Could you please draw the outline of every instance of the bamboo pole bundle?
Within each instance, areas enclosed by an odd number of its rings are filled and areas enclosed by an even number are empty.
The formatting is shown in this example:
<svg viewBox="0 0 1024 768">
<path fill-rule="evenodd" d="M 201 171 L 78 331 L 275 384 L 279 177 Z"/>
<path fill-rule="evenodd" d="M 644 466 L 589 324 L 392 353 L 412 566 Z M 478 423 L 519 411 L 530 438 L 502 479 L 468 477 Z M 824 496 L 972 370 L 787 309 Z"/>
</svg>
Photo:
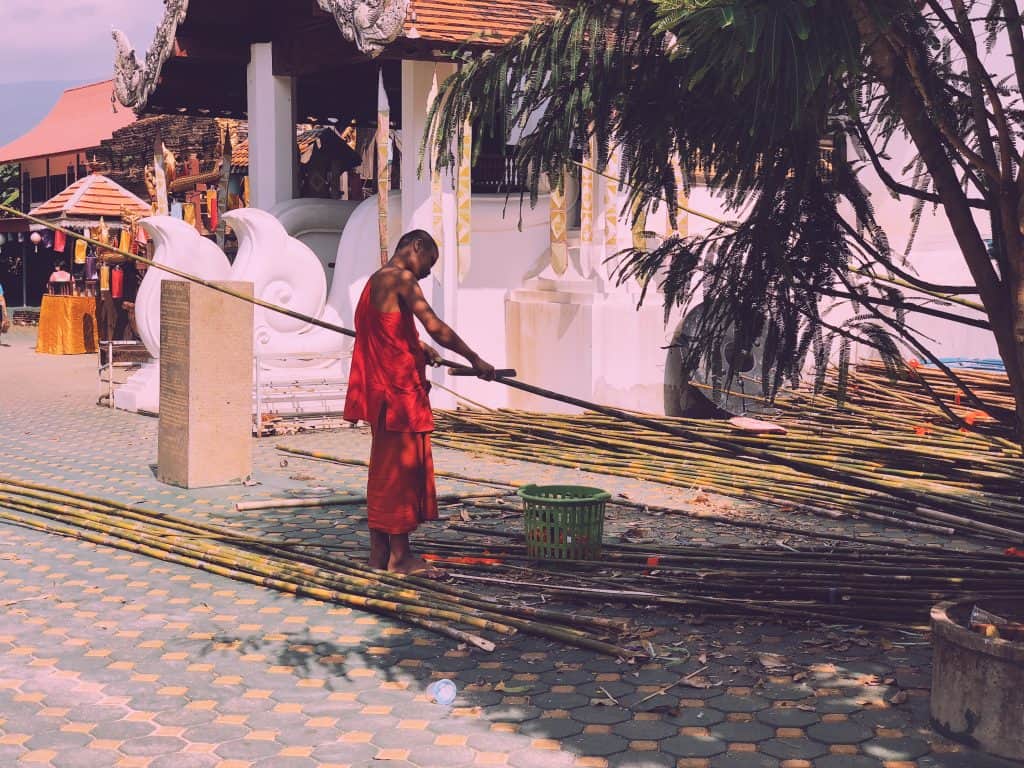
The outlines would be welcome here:
<svg viewBox="0 0 1024 768">
<path fill-rule="evenodd" d="M 463 410 L 439 413 L 434 442 L 445 447 L 664 483 L 678 487 L 701 488 L 756 501 L 817 509 L 824 508 L 909 529 L 958 534 L 1013 544 L 1024 538 L 1024 462 L 1019 452 L 980 437 L 947 429 L 938 440 L 896 430 L 888 424 L 872 432 L 827 431 L 816 425 L 787 424 L 788 434 L 768 437 L 736 433 L 727 422 L 687 419 L 658 419 L 664 430 L 623 422 L 610 416 L 591 413 L 568 417 L 510 411 L 488 412 Z M 670 429 L 695 437 L 686 442 L 665 437 Z"/>
<path fill-rule="evenodd" d="M 378 571 L 346 557 L 327 558 L 295 552 L 293 545 L 241 534 L 141 508 L 8 478 L 0 478 L 0 506 L 21 514 L 0 511 L 0 520 L 135 552 L 266 587 L 388 615 L 472 645 L 483 650 L 493 650 L 494 642 L 476 633 L 483 631 L 509 636 L 520 631 L 625 658 L 634 658 L 639 652 L 615 644 L 614 639 L 625 636 L 631 629 L 626 622 L 467 596 L 457 588 L 428 580 Z"/>
</svg>

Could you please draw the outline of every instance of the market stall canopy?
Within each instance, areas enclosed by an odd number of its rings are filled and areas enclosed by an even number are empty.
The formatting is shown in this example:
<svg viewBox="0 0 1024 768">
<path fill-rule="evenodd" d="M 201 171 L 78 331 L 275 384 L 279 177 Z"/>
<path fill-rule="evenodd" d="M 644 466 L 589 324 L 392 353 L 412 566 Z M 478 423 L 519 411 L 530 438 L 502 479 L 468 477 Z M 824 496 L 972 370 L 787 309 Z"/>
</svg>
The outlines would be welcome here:
<svg viewBox="0 0 1024 768">
<path fill-rule="evenodd" d="M 137 119 L 130 109 L 112 105 L 113 79 L 65 90 L 48 114 L 27 133 L 0 148 L 0 163 L 19 162 L 29 159 L 83 151 L 98 147 L 101 141 L 110 138 L 114 131 L 132 123 Z"/>
<path fill-rule="evenodd" d="M 297 110 L 300 121 L 346 124 L 353 119 L 374 119 L 378 69 L 382 69 L 392 105 L 397 108 L 401 59 L 451 61 L 450 53 L 461 46 L 481 48 L 504 44 L 556 11 L 560 0 L 316 0 L 312 2 L 280 2 L 276 0 L 166 0 L 166 13 L 144 61 L 140 62 L 126 37 L 116 30 L 115 94 L 120 102 L 141 114 L 191 114 L 247 118 L 246 73 L 252 43 L 273 42 L 275 75 L 297 77 Z"/>
<path fill-rule="evenodd" d="M 31 211 L 31 215 L 41 218 L 54 219 L 65 225 L 88 225 L 102 217 L 112 221 L 117 220 L 125 213 L 144 217 L 152 214 L 151 206 L 135 195 L 107 177 L 99 174 L 92 174 L 81 179 L 38 207 Z"/>
</svg>

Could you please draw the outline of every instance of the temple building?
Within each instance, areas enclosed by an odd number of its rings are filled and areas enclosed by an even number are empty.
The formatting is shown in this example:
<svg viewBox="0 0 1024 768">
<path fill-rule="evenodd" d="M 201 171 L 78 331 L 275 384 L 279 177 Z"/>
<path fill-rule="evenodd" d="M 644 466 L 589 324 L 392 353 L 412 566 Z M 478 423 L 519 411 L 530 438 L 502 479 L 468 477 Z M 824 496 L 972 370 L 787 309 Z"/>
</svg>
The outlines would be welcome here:
<svg viewBox="0 0 1024 768">
<path fill-rule="evenodd" d="M 631 243 L 628 223 L 619 219 L 621 200 L 614 183 L 586 171 L 567 180 L 564 194 L 542 194 L 538 206 L 520 205 L 517 181 L 504 159 L 504 147 L 480 143 L 472 168 L 463 165 L 456 178 L 419 174 L 420 145 L 434 88 L 455 69 L 459 49 L 483 49 L 506 43 L 558 8 L 553 0 L 322 0 L 304 2 L 261 0 L 167 0 L 165 16 L 146 56 L 137 55 L 122 34 L 116 31 L 115 92 L 120 103 L 142 116 L 183 115 L 247 120 L 248 204 L 273 216 L 270 221 L 254 214 L 232 219 L 249 276 L 259 287 L 264 271 L 295 282 L 286 293 L 293 308 L 308 294 L 308 313 L 350 326 L 359 290 L 403 232 L 417 227 L 429 230 L 441 244 L 442 262 L 422 287 L 439 314 L 492 363 L 517 369 L 521 378 L 567 393 L 620 406 L 655 411 L 663 410 L 667 340 L 671 338 L 656 299 L 637 311 L 638 285 L 615 286 L 604 258 Z M 295 150 L 296 124 L 344 133 L 360 158 L 358 193 L 352 184 L 315 179 L 319 189 L 344 187 L 346 194 L 316 194 L 300 169 L 301 154 Z M 305 329 L 273 330 L 270 319 L 254 350 L 289 350 L 293 355 L 344 354 L 339 341 Z M 547 409 L 552 405 L 532 396 L 438 371 L 435 379 L 465 397 L 493 406 Z M 278 226 L 317 255 L 324 274 L 302 278 L 283 264 Z M 172 233 L 157 233 L 158 252 L 173 260 L 188 250 Z M 436 405 L 455 405 L 456 399 L 435 390 Z M 323 296 L 311 284 L 325 281 Z M 233 279 L 243 279 L 237 261 Z"/>
</svg>

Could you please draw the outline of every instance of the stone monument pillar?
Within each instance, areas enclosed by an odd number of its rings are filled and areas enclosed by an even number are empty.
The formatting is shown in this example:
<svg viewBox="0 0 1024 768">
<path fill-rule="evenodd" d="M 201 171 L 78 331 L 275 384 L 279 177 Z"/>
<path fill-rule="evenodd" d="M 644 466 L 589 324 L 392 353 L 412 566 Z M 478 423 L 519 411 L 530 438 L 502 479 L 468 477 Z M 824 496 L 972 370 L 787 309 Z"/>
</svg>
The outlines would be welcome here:
<svg viewBox="0 0 1024 768">
<path fill-rule="evenodd" d="M 158 480 L 172 485 L 191 488 L 242 483 L 251 476 L 253 372 L 253 304 L 187 281 L 169 280 L 162 282 L 160 324 L 160 406 L 158 436 Z M 251 295 L 253 283 L 227 282 L 217 284 Z"/>
</svg>

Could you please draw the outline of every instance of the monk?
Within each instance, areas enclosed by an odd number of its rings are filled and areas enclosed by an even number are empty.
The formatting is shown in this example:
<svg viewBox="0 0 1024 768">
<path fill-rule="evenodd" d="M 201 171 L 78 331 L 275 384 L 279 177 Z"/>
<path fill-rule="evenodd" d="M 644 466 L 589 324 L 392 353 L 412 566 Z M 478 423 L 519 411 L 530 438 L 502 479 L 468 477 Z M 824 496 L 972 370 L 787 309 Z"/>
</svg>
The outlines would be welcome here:
<svg viewBox="0 0 1024 768">
<path fill-rule="evenodd" d="M 493 380 L 495 371 L 434 313 L 417 282 L 428 277 L 440 254 L 431 234 L 416 229 L 402 236 L 390 261 L 368 279 L 355 312 L 355 340 L 344 413 L 347 422 L 362 420 L 371 424 L 372 440 L 367 489 L 368 520 L 371 539 L 370 566 L 399 573 L 436 577 L 444 575 L 410 550 L 409 534 L 423 522 L 438 518 L 430 439 L 434 424 L 428 393 L 430 388 L 426 375 L 426 363 L 439 364 L 440 357 L 436 350 L 420 341 L 414 322 L 414 316 L 438 344 L 464 357 L 483 379 Z"/>
</svg>

